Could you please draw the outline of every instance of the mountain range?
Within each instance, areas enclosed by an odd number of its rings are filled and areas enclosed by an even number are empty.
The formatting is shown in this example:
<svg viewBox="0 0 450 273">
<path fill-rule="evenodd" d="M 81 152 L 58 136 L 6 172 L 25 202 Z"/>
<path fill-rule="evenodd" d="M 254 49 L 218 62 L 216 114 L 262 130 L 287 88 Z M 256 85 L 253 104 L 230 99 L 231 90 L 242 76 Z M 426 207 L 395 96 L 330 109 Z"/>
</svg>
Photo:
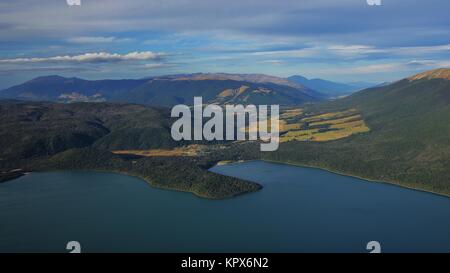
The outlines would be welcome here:
<svg viewBox="0 0 450 273">
<path fill-rule="evenodd" d="M 0 97 L 4 98 L 39 101 L 82 102 L 109 102 L 138 103 L 147 105 L 168 107 L 178 104 L 193 104 L 193 96 L 202 96 L 205 103 L 266 104 L 296 105 L 323 99 L 321 94 L 300 84 L 294 83 L 282 78 L 257 74 L 203 74 L 197 73 L 157 77 L 134 80 L 86 80 L 78 78 L 66 78 L 59 76 L 48 76 L 36 78 L 19 85 L 0 91 Z"/>
<path fill-rule="evenodd" d="M 284 124 L 285 129 L 300 138 L 280 143 L 279 151 L 260 154 L 258 142 L 196 143 L 205 146 L 204 151 L 188 158 L 181 156 L 159 157 L 142 156 L 142 152 L 151 149 L 165 149 L 166 152 L 193 143 L 181 143 L 173 141 L 170 136 L 171 121 L 168 109 L 132 104 L 102 102 L 65 104 L 50 102 L 37 102 L 6 100 L 0 101 L 0 144 L 5 148 L 0 151 L 0 171 L 19 169 L 28 170 L 85 169 L 117 171 L 142 177 L 158 187 L 190 191 L 207 198 L 223 198 L 260 189 L 258 185 L 210 174 L 207 169 L 221 160 L 239 160 L 262 159 L 316 167 L 378 181 L 382 181 L 450 196 L 450 93 L 450 69 L 438 69 L 418 74 L 386 85 L 369 88 L 339 99 L 289 108 L 280 116 L 299 125 Z M 209 99 L 213 100 L 222 99 L 226 103 L 227 98 L 233 98 L 254 89 L 273 85 L 220 79 L 179 79 L 146 79 L 133 90 L 139 94 L 139 86 L 148 91 L 146 84 L 194 84 L 234 84 L 235 89 L 226 89 Z M 321 142 L 319 136 L 336 134 L 359 124 L 368 128 L 341 138 L 336 137 Z M 286 85 L 280 85 L 287 91 L 298 90 Z M 125 150 L 125 155 L 110 152 L 118 150 Z M 158 100 L 162 104 L 170 104 L 171 100 Z M 142 151 L 139 156 L 131 151 Z M 104 80 L 105 86 L 112 83 Z M 241 87 L 243 82 L 250 87 Z M 312 137 L 304 137 L 305 132 Z M 69 80 L 79 82 L 78 78 Z M 170 93 L 166 98 L 174 97 Z M 256 97 L 248 97 L 256 101 Z"/>
<path fill-rule="evenodd" d="M 55 75 L 39 77 L 15 86 L 0 91 L 0 98 L 40 101 L 79 102 L 110 102 L 139 103 L 154 106 L 162 106 L 166 107 L 181 103 L 186 104 L 191 104 L 194 96 L 203 96 L 206 103 L 263 104 L 297 105 L 299 104 L 344 96 L 373 84 L 365 83 L 345 84 L 319 79 L 308 79 L 301 76 L 295 76 L 284 78 L 261 74 L 198 73 L 160 76 L 141 79 L 101 80 L 87 80 L 74 77 L 68 78 Z"/>
<path fill-rule="evenodd" d="M 343 96 L 348 95 L 356 91 L 364 89 L 370 87 L 377 85 L 376 84 L 364 82 L 357 82 L 346 84 L 348 83 L 341 83 L 320 79 L 309 79 L 302 76 L 296 75 L 288 78 L 287 79 L 292 82 L 305 86 L 318 92 L 324 95 L 329 98 L 335 98 Z"/>
</svg>

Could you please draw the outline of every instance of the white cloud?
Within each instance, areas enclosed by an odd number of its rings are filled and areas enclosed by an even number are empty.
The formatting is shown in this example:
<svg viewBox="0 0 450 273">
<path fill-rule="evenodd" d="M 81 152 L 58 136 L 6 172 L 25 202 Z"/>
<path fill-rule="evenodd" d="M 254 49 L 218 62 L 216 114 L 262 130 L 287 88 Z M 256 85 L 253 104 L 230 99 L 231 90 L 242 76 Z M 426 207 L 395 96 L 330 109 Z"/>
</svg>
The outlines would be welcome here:
<svg viewBox="0 0 450 273">
<path fill-rule="evenodd" d="M 146 69 L 151 69 L 168 68 L 177 66 L 177 64 L 171 63 L 153 63 L 149 64 L 145 64 L 142 66 Z"/>
<path fill-rule="evenodd" d="M 337 55 L 346 57 L 347 56 L 357 56 L 370 54 L 375 53 L 385 52 L 385 50 L 366 45 L 331 45 L 326 48 L 326 50 L 332 53 Z"/>
<path fill-rule="evenodd" d="M 281 60 L 264 60 L 262 61 L 261 61 L 258 63 L 265 64 L 280 65 L 281 65 L 285 62 Z"/>
<path fill-rule="evenodd" d="M 361 75 L 378 74 L 398 72 L 407 72 L 428 70 L 438 68 L 443 68 L 450 67 L 450 60 L 414 60 L 406 62 L 397 62 L 374 64 L 360 66 L 348 67 L 341 67 L 325 69 L 322 69 L 321 72 L 333 75 L 352 75 L 356 74 Z"/>
<path fill-rule="evenodd" d="M 436 54 L 445 54 L 450 53 L 450 44 L 431 46 L 392 47 L 377 47 L 368 45 L 348 44 L 333 44 L 329 45 L 315 45 L 300 49 L 284 50 L 262 51 L 257 51 L 249 54 L 255 56 L 273 56 L 287 58 L 311 58 L 334 59 L 351 59 L 372 56 L 379 56 L 378 58 L 384 57 L 401 56 L 422 56 Z"/>
<path fill-rule="evenodd" d="M 109 43 L 113 43 L 128 42 L 132 41 L 132 39 L 126 38 L 119 38 L 111 36 L 112 37 L 96 36 L 81 36 L 79 37 L 75 37 L 67 39 L 67 41 L 71 43 L 84 44 L 88 44 Z"/>
<path fill-rule="evenodd" d="M 397 52 L 399 54 L 409 55 L 414 54 L 422 54 L 443 53 L 450 53 L 450 44 L 443 44 L 445 45 L 430 46 L 426 46 L 406 47 L 398 47 L 393 49 L 393 51 Z"/>
<path fill-rule="evenodd" d="M 90 53 L 86 53 L 78 55 L 69 55 L 49 57 L 16 58 L 12 59 L 0 59 L 0 64 L 12 64 L 35 63 L 74 62 L 79 63 L 94 63 L 109 62 L 132 61 L 141 61 L 158 60 L 167 55 L 163 53 L 157 53 L 149 51 L 145 51 L 143 52 L 132 52 L 125 54 L 112 53 L 104 52 Z"/>
<path fill-rule="evenodd" d="M 352 58 L 364 56 L 376 53 L 387 52 L 387 50 L 378 48 L 372 46 L 364 45 L 345 45 L 333 44 L 331 45 L 316 45 L 300 49 L 286 50 L 265 51 L 261 51 L 252 53 L 252 55 L 259 56 L 277 56 L 281 57 L 302 58 L 314 57 L 329 58 Z"/>
<path fill-rule="evenodd" d="M 250 55 L 259 56 L 269 56 L 288 57 L 297 58 L 319 56 L 320 54 L 320 49 L 315 47 L 311 47 L 311 48 L 300 49 L 290 50 L 284 50 L 264 51 L 260 51 L 251 53 Z"/>
<path fill-rule="evenodd" d="M 413 60 L 407 63 L 408 66 L 429 67 L 434 67 L 445 68 L 450 67 L 450 60 Z"/>
</svg>

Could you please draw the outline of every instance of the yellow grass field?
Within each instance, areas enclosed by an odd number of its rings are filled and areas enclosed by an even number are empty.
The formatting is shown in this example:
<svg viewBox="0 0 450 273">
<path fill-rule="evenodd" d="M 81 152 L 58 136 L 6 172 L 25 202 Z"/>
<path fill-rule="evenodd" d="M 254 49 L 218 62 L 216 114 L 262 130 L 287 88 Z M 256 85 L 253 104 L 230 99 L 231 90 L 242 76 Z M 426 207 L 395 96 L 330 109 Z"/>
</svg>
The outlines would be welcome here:
<svg viewBox="0 0 450 273">
<path fill-rule="evenodd" d="M 287 110 L 283 113 L 280 116 L 280 118 L 284 120 L 284 119 L 288 119 L 300 116 L 303 114 L 303 109 L 299 108 L 295 109 L 291 109 Z"/>
<path fill-rule="evenodd" d="M 316 115 L 304 117 L 302 119 L 303 111 L 287 111 L 281 114 L 282 119 L 280 121 L 280 131 L 282 135 L 280 139 L 281 142 L 296 141 L 311 141 L 322 142 L 335 140 L 344 138 L 355 134 L 369 132 L 369 128 L 365 123 L 361 115 L 356 109 L 349 109 L 344 111 L 338 112 L 323 113 Z M 301 118 L 300 122 L 289 124 L 287 120 L 291 118 Z M 321 126 L 321 128 L 312 128 L 316 126 Z M 303 127 L 305 129 L 299 129 Z"/>
<path fill-rule="evenodd" d="M 349 116 L 358 112 L 357 111 L 356 109 L 347 109 L 349 110 L 338 112 L 334 112 L 326 113 L 309 117 L 302 119 L 303 122 L 315 122 L 324 120 L 335 119 Z"/>
<path fill-rule="evenodd" d="M 361 115 L 353 115 L 348 117 L 340 118 L 336 119 L 319 121 L 310 123 L 309 125 L 312 126 L 322 125 L 331 124 L 329 125 L 337 124 L 346 123 L 350 121 L 359 120 L 360 120 L 362 119 Z"/>
<path fill-rule="evenodd" d="M 291 131 L 283 135 L 280 139 L 281 142 L 296 141 L 304 141 L 313 140 L 313 136 L 320 130 L 318 129 L 309 129 L 307 130 Z"/>
<path fill-rule="evenodd" d="M 171 157 L 178 156 L 191 157 L 199 155 L 206 147 L 205 145 L 189 145 L 189 146 L 171 149 L 162 149 L 140 150 L 125 150 L 111 151 L 115 154 L 130 155 L 135 155 L 149 157 Z"/>
<path fill-rule="evenodd" d="M 321 114 L 304 117 L 305 114 L 302 108 L 297 109 L 290 109 L 285 111 L 280 114 L 279 129 L 280 127 L 280 142 L 299 141 L 309 141 L 322 142 L 336 140 L 348 137 L 355 134 L 364 133 L 371 131 L 364 121 L 362 115 L 358 113 L 356 109 L 351 109 L 339 112 L 321 113 Z M 164 157 L 181 156 L 190 157 L 197 156 L 208 151 L 208 146 L 198 144 L 171 149 L 135 150 L 128 150 L 112 151 L 116 154 L 129 154 L 150 157 Z M 257 122 L 245 128 L 241 128 L 240 131 L 252 132 L 258 129 Z M 312 128 L 315 126 L 322 126 L 319 128 Z M 268 129 L 270 130 L 270 123 Z"/>
<path fill-rule="evenodd" d="M 355 134 L 369 132 L 370 130 L 365 123 L 361 114 L 355 109 L 350 109 L 343 111 L 337 112 L 321 113 L 317 115 L 307 116 L 302 108 L 300 108 L 284 110 L 280 115 L 279 127 L 281 136 L 280 139 L 281 142 L 296 141 L 314 141 L 319 142 L 330 141 L 344 138 Z M 252 132 L 257 131 L 258 127 L 257 122 L 245 128 L 241 128 L 241 131 Z M 313 128 L 321 125 L 321 128 Z M 270 124 L 268 128 L 270 131 Z"/>
</svg>

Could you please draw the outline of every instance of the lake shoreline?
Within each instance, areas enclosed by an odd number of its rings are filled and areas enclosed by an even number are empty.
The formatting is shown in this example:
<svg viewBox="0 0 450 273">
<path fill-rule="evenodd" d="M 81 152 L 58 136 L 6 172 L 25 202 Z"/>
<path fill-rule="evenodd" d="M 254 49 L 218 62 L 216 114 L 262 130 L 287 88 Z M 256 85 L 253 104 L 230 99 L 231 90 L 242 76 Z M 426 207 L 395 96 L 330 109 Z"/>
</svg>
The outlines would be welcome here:
<svg viewBox="0 0 450 273">
<path fill-rule="evenodd" d="M 394 182 L 379 180 L 372 179 L 352 174 L 345 173 L 326 168 L 312 165 L 308 165 L 299 163 L 282 161 L 273 160 L 265 159 L 253 159 L 255 160 L 235 161 L 223 161 L 219 162 L 214 166 L 221 167 L 219 166 L 238 164 L 248 162 L 253 162 L 260 161 L 264 162 L 291 166 L 298 167 L 315 169 L 325 171 L 333 174 L 360 179 L 372 183 L 385 184 L 402 188 L 431 194 L 436 195 L 443 197 L 450 198 L 450 195 L 429 190 L 422 189 L 404 185 L 398 184 L 394 181 Z"/>
<path fill-rule="evenodd" d="M 262 161 L 272 163 L 281 164 L 299 167 L 309 168 L 321 170 L 329 172 L 338 175 L 350 177 L 359 179 L 364 180 L 368 182 L 381 184 L 385 184 L 394 186 L 406 189 L 432 194 L 448 198 L 450 198 L 450 194 L 441 193 L 429 190 L 422 189 L 404 185 L 398 183 L 394 181 L 392 182 L 388 181 L 378 180 L 368 178 L 352 174 L 345 173 L 322 167 L 291 162 L 278 161 L 274 160 L 261 159 L 260 161 Z M 252 161 L 259 161 L 257 160 L 249 160 Z"/>
<path fill-rule="evenodd" d="M 21 175 L 15 176 L 3 181 L 0 180 L 0 184 L 2 183 L 9 182 L 13 181 L 21 177 L 31 173 L 61 172 L 85 172 L 106 173 L 117 174 L 132 177 L 141 180 L 151 187 L 156 189 L 168 191 L 172 191 L 185 193 L 189 193 L 193 195 L 198 198 L 210 200 L 222 200 L 231 199 L 250 193 L 256 192 L 264 188 L 261 184 L 255 182 L 251 182 L 256 184 L 260 187 L 257 191 L 253 191 L 241 192 L 232 196 L 226 197 L 221 198 L 204 195 L 193 190 L 184 190 L 179 188 L 171 187 L 165 187 L 155 183 L 152 180 L 139 175 L 127 172 L 121 171 L 112 170 L 92 169 L 53 169 L 51 170 L 44 170 L 21 172 Z M 243 161 L 239 162 L 242 163 Z"/>
<path fill-rule="evenodd" d="M 338 175 L 360 179 L 369 182 L 390 185 L 402 188 L 436 195 L 448 198 L 450 198 L 450 195 L 429 190 L 422 189 L 410 186 L 399 184 L 394 181 L 394 182 L 372 179 L 352 174 L 345 173 L 322 167 L 291 162 L 263 159 L 255 159 L 251 160 L 244 160 L 234 161 L 228 160 L 224 161 L 220 161 L 213 165 L 213 167 L 220 167 L 226 165 L 240 164 L 247 162 L 254 162 L 259 161 L 277 164 L 287 165 L 297 167 L 316 169 L 321 170 Z M 178 188 L 166 187 L 159 185 L 144 177 L 134 174 L 128 172 L 111 170 L 87 169 L 56 169 L 54 170 L 36 171 L 34 172 L 71 171 L 88 171 L 120 174 L 140 179 L 150 186 L 157 189 L 180 192 L 186 193 L 190 193 L 199 198 L 213 200 L 221 200 L 230 199 L 258 191 L 242 192 L 225 198 L 214 198 L 200 194 L 194 191 L 180 189 Z M 32 172 L 20 170 L 20 171 L 15 170 L 13 171 L 5 172 L 0 174 L 0 183 L 10 182 Z M 260 183 L 254 182 L 260 186 L 260 191 L 264 188 Z"/>
</svg>

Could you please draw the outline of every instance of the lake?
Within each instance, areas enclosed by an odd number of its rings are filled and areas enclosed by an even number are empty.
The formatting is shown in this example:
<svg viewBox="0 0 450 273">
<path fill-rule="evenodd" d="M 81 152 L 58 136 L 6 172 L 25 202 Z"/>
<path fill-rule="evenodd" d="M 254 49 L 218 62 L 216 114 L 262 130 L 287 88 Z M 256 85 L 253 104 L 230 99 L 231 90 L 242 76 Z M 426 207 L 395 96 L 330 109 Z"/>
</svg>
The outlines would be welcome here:
<svg viewBox="0 0 450 273">
<path fill-rule="evenodd" d="M 68 241 L 80 241 L 83 252 L 367 252 L 366 247 L 368 241 L 380 241 L 383 252 L 450 252 L 450 198 L 379 183 L 374 183 L 351 177 L 334 174 L 326 171 L 258 161 L 213 167 L 210 171 L 258 182 L 265 187 L 260 191 L 225 200 L 206 200 L 187 193 L 155 189 L 140 179 L 114 173 L 64 171 L 60 172 L 34 173 L 0 185 L 0 252 L 67 252 L 65 248 Z"/>
</svg>

